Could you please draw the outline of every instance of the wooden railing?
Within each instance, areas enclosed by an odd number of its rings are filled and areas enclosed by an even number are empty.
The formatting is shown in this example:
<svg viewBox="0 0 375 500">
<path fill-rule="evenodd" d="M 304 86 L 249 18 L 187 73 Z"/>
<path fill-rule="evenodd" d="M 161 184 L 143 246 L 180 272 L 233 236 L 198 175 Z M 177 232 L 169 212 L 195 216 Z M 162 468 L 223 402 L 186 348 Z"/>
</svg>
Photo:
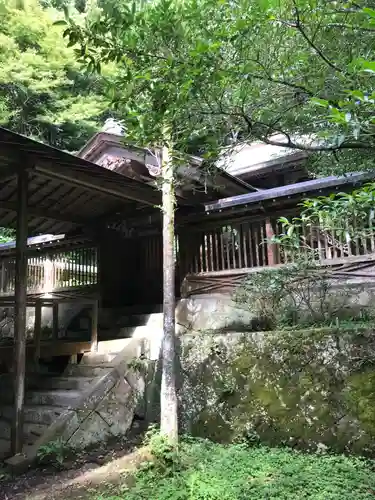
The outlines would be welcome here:
<svg viewBox="0 0 375 500">
<path fill-rule="evenodd" d="M 323 263 L 356 260 L 362 256 L 375 255 L 375 231 L 369 230 L 363 231 L 361 236 L 352 237 L 347 231 L 342 229 L 326 230 L 320 227 L 314 226 L 308 224 L 295 229 L 300 244 L 298 252 L 295 248 L 277 244 L 273 241 L 284 234 L 285 228 L 276 218 L 259 218 L 251 220 L 242 220 L 238 222 L 222 223 L 211 229 L 192 228 L 182 240 L 183 244 L 180 249 L 181 267 L 185 274 L 196 274 L 271 266 L 293 262 L 302 254 L 308 255 Z"/>
<path fill-rule="evenodd" d="M 96 285 L 98 281 L 98 267 L 97 250 L 94 246 L 89 248 L 78 248 L 63 252 L 51 252 L 35 256 L 29 256 L 28 261 L 27 290 L 28 294 L 39 293 L 48 293 L 59 290 L 84 287 L 90 285 Z M 15 257 L 1 260 L 0 265 L 0 295 L 10 295 L 14 294 L 15 286 Z"/>
<path fill-rule="evenodd" d="M 184 246 L 181 250 L 181 266 L 186 273 L 198 273 L 216 271 L 232 270 L 251 267 L 260 267 L 269 265 L 269 249 L 267 244 L 267 240 L 269 228 L 266 223 L 266 220 L 257 220 L 259 221 L 224 224 L 215 228 L 203 231 L 189 231 L 189 236 L 183 238 Z"/>
</svg>

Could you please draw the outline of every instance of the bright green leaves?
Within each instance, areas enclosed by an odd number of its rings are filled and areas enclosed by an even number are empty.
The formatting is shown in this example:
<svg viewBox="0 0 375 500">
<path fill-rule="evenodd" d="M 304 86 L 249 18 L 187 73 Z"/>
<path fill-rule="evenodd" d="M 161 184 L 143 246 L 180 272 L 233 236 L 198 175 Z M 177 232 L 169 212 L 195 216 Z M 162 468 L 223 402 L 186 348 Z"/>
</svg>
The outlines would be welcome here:
<svg viewBox="0 0 375 500">
<path fill-rule="evenodd" d="M 46 142 L 62 149 L 76 151 L 97 131 L 104 121 L 103 115 L 108 111 L 108 100 L 104 93 L 104 81 L 102 77 L 84 74 L 76 60 L 77 55 L 72 48 L 66 47 L 62 38 L 63 31 L 67 28 L 67 21 L 59 20 L 64 14 L 51 8 L 43 9 L 37 0 L 28 0 L 22 8 L 15 8 L 11 1 L 0 0 L 0 8 L 2 16 L 2 23 L 0 27 L 0 45 L 7 50 L 0 50 L 0 123 L 4 126 Z M 76 11 L 71 10 L 75 20 L 79 22 L 80 16 Z M 111 73 L 106 66 L 102 72 L 107 76 Z"/>
</svg>

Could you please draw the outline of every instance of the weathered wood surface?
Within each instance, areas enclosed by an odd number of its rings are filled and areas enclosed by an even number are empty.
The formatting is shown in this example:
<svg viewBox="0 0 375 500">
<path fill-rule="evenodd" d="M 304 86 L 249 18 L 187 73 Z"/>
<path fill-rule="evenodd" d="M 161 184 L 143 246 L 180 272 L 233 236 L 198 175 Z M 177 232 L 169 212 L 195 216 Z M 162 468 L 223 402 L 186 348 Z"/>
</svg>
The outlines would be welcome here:
<svg viewBox="0 0 375 500">
<path fill-rule="evenodd" d="M 27 211 L 28 199 L 28 171 L 20 169 L 18 173 L 17 184 L 17 205 L 18 203 L 16 238 L 15 283 L 14 348 L 14 370 L 15 374 L 14 385 L 14 412 L 11 433 L 11 447 L 13 455 L 21 453 L 23 445 L 23 428 L 24 406 L 25 380 L 26 358 L 26 318 L 27 296 L 27 248 L 28 226 L 28 215 Z"/>
<path fill-rule="evenodd" d="M 54 341 L 52 340 L 40 341 L 40 358 L 47 358 L 57 356 L 68 356 L 81 353 L 90 352 L 91 348 L 91 342 L 87 341 L 68 341 L 60 340 Z M 0 360 L 6 362 L 12 358 L 14 347 L 13 345 L 0 345 Z M 26 345 L 26 349 L 27 357 L 33 357 L 35 350 L 35 346 L 33 342 L 28 342 Z"/>
</svg>

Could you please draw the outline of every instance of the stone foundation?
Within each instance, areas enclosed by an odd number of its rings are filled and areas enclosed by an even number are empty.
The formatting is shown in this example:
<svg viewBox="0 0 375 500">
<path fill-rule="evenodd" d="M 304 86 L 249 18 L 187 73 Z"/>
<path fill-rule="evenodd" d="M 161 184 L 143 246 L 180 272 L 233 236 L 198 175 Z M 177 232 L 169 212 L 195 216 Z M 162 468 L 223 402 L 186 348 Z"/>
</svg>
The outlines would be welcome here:
<svg viewBox="0 0 375 500">
<path fill-rule="evenodd" d="M 277 445 L 290 445 L 310 450 L 331 449 L 340 452 L 375 453 L 375 419 L 373 409 L 375 402 L 375 345 L 373 329 L 354 328 L 349 330 L 330 329 L 240 333 L 184 335 L 181 339 L 181 360 L 182 378 L 179 391 L 181 424 L 185 432 L 225 442 L 241 439 Z"/>
</svg>

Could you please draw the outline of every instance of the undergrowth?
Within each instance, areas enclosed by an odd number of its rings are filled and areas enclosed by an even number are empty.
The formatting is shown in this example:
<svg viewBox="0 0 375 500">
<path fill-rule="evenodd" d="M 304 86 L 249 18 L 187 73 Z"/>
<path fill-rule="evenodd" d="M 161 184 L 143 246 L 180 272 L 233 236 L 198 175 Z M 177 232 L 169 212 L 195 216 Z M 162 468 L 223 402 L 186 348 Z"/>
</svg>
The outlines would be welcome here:
<svg viewBox="0 0 375 500">
<path fill-rule="evenodd" d="M 250 447 L 244 444 L 221 445 L 205 440 L 185 439 L 180 442 L 177 450 L 172 449 L 163 439 L 152 438 L 150 443 L 154 458 L 152 462 L 143 464 L 131 481 L 119 488 L 116 495 L 110 494 L 92 498 L 103 500 L 260 500 L 268 499 L 287 500 L 299 499 L 332 500 L 347 498 L 352 500 L 373 499 L 375 494 L 375 474 L 372 463 L 359 458 L 332 455 L 307 454 L 289 449 L 258 447 Z"/>
</svg>

